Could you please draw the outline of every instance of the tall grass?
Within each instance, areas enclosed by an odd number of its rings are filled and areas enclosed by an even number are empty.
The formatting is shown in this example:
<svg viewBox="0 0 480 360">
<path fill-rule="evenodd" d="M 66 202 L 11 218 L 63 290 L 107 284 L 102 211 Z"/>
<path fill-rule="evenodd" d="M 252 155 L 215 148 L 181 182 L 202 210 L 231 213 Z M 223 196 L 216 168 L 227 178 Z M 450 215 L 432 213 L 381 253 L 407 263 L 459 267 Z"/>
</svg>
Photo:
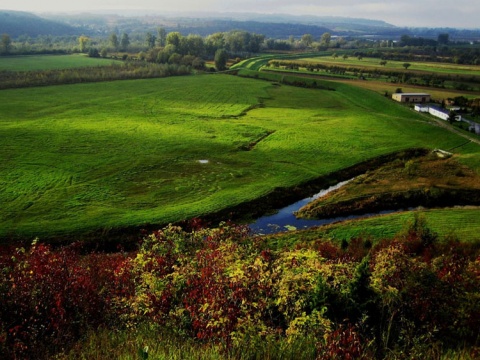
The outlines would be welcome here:
<svg viewBox="0 0 480 360">
<path fill-rule="evenodd" d="M 86 334 L 83 341 L 79 342 L 76 348 L 56 356 L 58 360 L 79 359 L 95 359 L 99 360 L 118 359 L 145 359 L 170 360 L 236 360 L 259 359 L 265 360 L 314 359 L 316 341 L 307 337 L 290 342 L 285 339 L 263 339 L 259 336 L 255 336 L 238 345 L 228 349 L 223 345 L 210 342 L 206 343 L 178 336 L 154 326 L 144 326 L 137 330 L 126 330 L 118 331 L 100 330 Z"/>
</svg>

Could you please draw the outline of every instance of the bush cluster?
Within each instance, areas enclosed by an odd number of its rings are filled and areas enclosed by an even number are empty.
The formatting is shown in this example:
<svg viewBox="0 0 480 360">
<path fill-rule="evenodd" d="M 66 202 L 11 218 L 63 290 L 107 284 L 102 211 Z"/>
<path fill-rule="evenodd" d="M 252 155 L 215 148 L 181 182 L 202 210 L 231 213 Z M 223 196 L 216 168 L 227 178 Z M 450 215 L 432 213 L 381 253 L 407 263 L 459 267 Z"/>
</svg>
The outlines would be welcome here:
<svg viewBox="0 0 480 360">
<path fill-rule="evenodd" d="M 426 358 L 461 344 L 474 354 L 480 327 L 480 253 L 478 248 L 453 240 L 439 241 L 421 219 L 416 218 L 409 229 L 393 240 L 376 243 L 355 238 L 338 244 L 322 239 L 279 250 L 270 249 L 264 238 L 252 236 L 248 228 L 225 223 L 214 229 L 196 227 L 190 231 L 172 225 L 145 237 L 138 251 L 130 253 L 82 255 L 80 245 L 74 245 L 54 250 L 50 246 L 36 243 L 29 249 L 3 250 L 0 260 L 2 275 L 0 282 L 0 353 L 2 358 L 36 358 L 68 349 L 89 329 L 137 329 L 148 324 L 170 330 L 176 338 L 195 339 L 199 342 L 222 344 L 226 350 L 252 346 L 259 341 L 293 343 L 299 339 L 312 339 L 310 352 L 319 359 L 382 358 L 394 355 Z"/>
</svg>

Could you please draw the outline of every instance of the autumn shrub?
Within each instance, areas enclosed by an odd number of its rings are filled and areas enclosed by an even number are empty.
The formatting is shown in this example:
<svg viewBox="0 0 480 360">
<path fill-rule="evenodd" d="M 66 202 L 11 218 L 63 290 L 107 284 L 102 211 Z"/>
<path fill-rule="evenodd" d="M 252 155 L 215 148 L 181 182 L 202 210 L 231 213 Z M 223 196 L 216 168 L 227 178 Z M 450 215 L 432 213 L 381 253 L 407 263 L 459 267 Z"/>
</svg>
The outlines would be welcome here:
<svg viewBox="0 0 480 360">
<path fill-rule="evenodd" d="M 3 304 L 0 310 L 0 358 L 40 358 L 60 352 L 64 353 L 85 334 L 108 328 L 129 337 L 131 333 L 139 335 L 148 328 L 150 340 L 155 337 L 150 332 L 161 332 L 163 341 L 178 342 L 181 338 L 195 347 L 216 349 L 214 354 L 228 358 L 316 358 L 320 359 L 405 358 L 436 358 L 461 344 L 465 353 L 474 353 L 480 334 L 480 252 L 478 247 L 452 240 L 440 241 L 421 219 L 414 219 L 413 223 L 393 240 L 372 244 L 359 238 L 350 240 L 343 245 L 320 239 L 291 248 L 269 249 L 264 238 L 252 235 L 247 227 L 224 223 L 215 228 L 204 228 L 199 224 L 191 224 L 188 231 L 178 226 L 168 226 L 145 237 L 133 253 L 83 254 L 78 244 L 56 249 L 36 242 L 28 249 L 0 249 L 0 296 Z"/>
<path fill-rule="evenodd" d="M 102 290 L 113 279 L 110 269 L 98 265 L 92 260 L 100 260 L 104 265 L 108 264 L 105 257 L 98 259 L 94 257 L 85 258 L 81 256 L 76 244 L 56 250 L 47 245 L 34 243 L 30 249 L 18 248 L 10 259 L 3 259 L 2 268 L 3 275 L 0 287 L 2 302 L 0 310 L 2 350 L 6 358 L 37 358 L 56 350 L 67 347 L 79 338 L 86 329 L 104 325 L 109 312 L 109 293 Z"/>
<path fill-rule="evenodd" d="M 406 242 L 394 242 L 378 251 L 372 260 L 372 287 L 378 296 L 380 308 L 378 326 L 381 336 L 380 343 L 384 350 L 399 347 L 406 349 L 413 347 L 418 338 L 427 337 L 432 344 L 439 340 L 444 346 L 454 346 L 460 342 L 467 342 L 473 345 L 479 335 L 479 279 L 477 273 L 478 259 L 471 259 L 461 250 L 462 245 L 458 244 L 459 249 L 454 250 L 450 253 L 440 253 L 435 243 L 425 244 L 425 231 L 420 231 L 414 237 L 412 231 Z M 429 256 L 424 256 L 427 249 Z M 430 235 L 427 231 L 428 239 Z"/>
<path fill-rule="evenodd" d="M 372 359 L 372 353 L 366 349 L 368 346 L 368 341 L 362 338 L 355 326 L 350 323 L 346 325 L 341 324 L 333 331 L 327 335 L 324 342 L 319 342 L 317 346 L 317 359 L 327 360 L 362 359 Z"/>
</svg>

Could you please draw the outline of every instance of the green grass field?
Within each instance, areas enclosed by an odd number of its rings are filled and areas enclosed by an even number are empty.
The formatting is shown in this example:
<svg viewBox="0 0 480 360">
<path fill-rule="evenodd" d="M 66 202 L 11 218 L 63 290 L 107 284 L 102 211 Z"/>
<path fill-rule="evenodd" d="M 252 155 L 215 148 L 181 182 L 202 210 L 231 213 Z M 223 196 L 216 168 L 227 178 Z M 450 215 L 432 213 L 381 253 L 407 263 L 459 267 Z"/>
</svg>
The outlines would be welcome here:
<svg viewBox="0 0 480 360">
<path fill-rule="evenodd" d="M 413 212 L 408 211 L 355 220 L 351 220 L 321 227 L 298 232 L 277 235 L 269 237 L 269 243 L 275 247 L 282 248 L 285 246 L 293 246 L 299 243 L 311 241 L 318 239 L 330 239 L 339 243 L 343 240 L 348 240 L 359 237 L 375 241 L 392 238 L 396 235 L 406 231 L 409 225 L 414 219 Z M 480 224 L 478 220 L 479 212 L 479 208 L 469 207 L 464 208 L 428 209 L 417 210 L 417 212 L 423 216 L 429 228 L 439 235 L 440 240 L 447 238 L 456 238 L 462 241 L 469 242 L 476 242 L 480 241 Z"/>
<path fill-rule="evenodd" d="M 93 58 L 80 54 L 73 54 L 71 55 L 43 55 L 21 56 L 0 57 L 0 71 L 4 70 L 11 71 L 22 71 L 45 70 L 67 69 L 72 68 L 109 65 L 115 62 L 121 62 L 111 59 Z"/>
<path fill-rule="evenodd" d="M 82 234 L 89 231 L 150 223 L 162 224 L 205 214 L 259 197 L 280 186 L 292 186 L 379 155 L 410 147 L 449 148 L 465 143 L 464 139 L 425 122 L 423 117 L 375 93 L 341 84 L 335 84 L 336 91 L 303 89 L 225 75 L 206 75 L 162 79 L 127 81 L 9 90 L 3 90 L 0 106 L 0 142 L 2 146 L 2 161 L 0 165 L 0 237 L 5 241 L 16 238 L 50 237 L 56 235 Z M 479 170 L 478 146 L 459 147 L 460 160 Z"/>
</svg>

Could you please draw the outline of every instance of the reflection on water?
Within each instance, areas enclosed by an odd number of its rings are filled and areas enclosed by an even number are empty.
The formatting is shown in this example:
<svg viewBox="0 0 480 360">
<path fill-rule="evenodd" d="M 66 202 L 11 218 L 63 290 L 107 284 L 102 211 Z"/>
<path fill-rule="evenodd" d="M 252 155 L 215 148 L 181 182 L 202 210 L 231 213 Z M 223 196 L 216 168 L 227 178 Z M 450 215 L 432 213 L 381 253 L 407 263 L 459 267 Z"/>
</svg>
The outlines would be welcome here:
<svg viewBox="0 0 480 360">
<path fill-rule="evenodd" d="M 292 230 L 298 230 L 305 229 L 310 227 L 324 225 L 340 221 L 389 213 L 394 211 L 383 211 L 376 213 L 360 215 L 354 215 L 343 217 L 324 219 L 298 219 L 292 214 L 305 205 L 314 200 L 327 194 L 332 191 L 341 187 L 354 179 L 349 179 L 351 180 L 344 181 L 321 191 L 313 196 L 299 201 L 281 209 L 276 214 L 261 217 L 249 225 L 253 232 L 259 234 L 270 234 Z"/>
<path fill-rule="evenodd" d="M 353 218 L 354 216 L 342 218 L 313 220 L 305 219 L 297 219 L 293 213 L 310 202 L 331 192 L 345 185 L 353 179 L 342 182 L 323 190 L 311 197 L 303 199 L 290 205 L 278 210 L 278 212 L 272 215 L 264 216 L 258 219 L 249 225 L 254 232 L 260 234 L 270 234 L 290 230 L 303 229 L 314 226 L 322 225 L 337 221 L 344 219 Z"/>
</svg>

